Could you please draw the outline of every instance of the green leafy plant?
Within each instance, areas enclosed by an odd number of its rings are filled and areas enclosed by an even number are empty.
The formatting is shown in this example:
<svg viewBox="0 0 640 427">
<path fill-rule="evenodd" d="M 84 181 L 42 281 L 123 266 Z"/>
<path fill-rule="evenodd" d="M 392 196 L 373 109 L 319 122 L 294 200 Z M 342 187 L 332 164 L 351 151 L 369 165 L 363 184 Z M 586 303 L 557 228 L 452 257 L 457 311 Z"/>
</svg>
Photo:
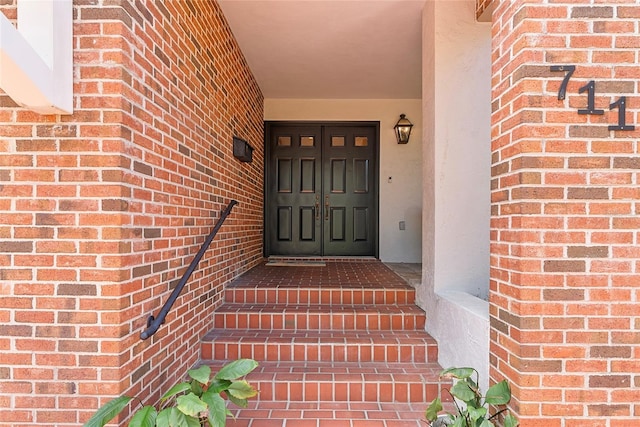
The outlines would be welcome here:
<svg viewBox="0 0 640 427">
<path fill-rule="evenodd" d="M 188 371 L 189 381 L 178 383 L 165 393 L 157 405 L 145 405 L 140 401 L 141 408 L 134 413 L 128 425 L 130 427 L 200 427 L 204 426 L 219 427 L 225 427 L 227 417 L 232 414 L 227 408 L 225 397 L 238 406 L 247 407 L 248 399 L 255 396 L 257 392 L 246 380 L 241 379 L 257 367 L 257 362 L 251 359 L 240 359 L 223 366 L 215 376 L 211 377 L 211 368 L 205 365 Z M 128 396 L 121 396 L 110 401 L 100 408 L 84 426 L 89 427 L 102 427 L 109 422 L 124 410 L 133 398 Z"/>
<path fill-rule="evenodd" d="M 435 398 L 428 407 L 426 413 L 426 419 L 429 427 L 441 427 L 445 426 L 456 427 L 496 427 L 494 423 L 501 414 L 503 427 L 518 427 L 518 421 L 505 407 L 492 415 L 489 412 L 490 406 L 504 406 L 511 400 L 511 391 L 508 383 L 504 380 L 491 386 L 483 396 L 478 386 L 479 374 L 474 368 L 450 368 L 441 372 L 441 377 L 455 380 L 454 384 L 448 391 L 453 398 L 453 402 L 456 408 L 455 415 L 449 412 L 439 415 L 443 408 L 442 402 L 440 397 Z M 475 382 L 473 377 L 475 372 Z"/>
</svg>

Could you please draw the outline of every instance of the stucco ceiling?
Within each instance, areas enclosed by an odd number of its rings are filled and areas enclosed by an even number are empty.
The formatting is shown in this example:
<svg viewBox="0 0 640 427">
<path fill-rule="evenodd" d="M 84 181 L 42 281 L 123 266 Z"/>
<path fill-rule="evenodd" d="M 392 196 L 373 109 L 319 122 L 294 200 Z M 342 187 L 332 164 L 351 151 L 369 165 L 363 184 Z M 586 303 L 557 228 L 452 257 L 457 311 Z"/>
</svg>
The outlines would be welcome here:
<svg viewBox="0 0 640 427">
<path fill-rule="evenodd" d="M 266 98 L 301 98 L 306 99 L 327 98 L 346 99 L 379 98 L 384 99 L 421 98 L 421 17 L 424 0 L 218 0 L 236 38 Z"/>
</svg>

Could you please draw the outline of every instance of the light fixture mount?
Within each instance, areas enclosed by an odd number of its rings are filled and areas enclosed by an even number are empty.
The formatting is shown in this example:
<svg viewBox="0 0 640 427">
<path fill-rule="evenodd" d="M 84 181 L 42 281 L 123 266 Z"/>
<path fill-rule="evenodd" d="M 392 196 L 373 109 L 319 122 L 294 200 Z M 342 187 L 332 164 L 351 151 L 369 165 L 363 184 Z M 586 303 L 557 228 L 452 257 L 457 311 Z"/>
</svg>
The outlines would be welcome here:
<svg viewBox="0 0 640 427">
<path fill-rule="evenodd" d="M 407 119 L 405 114 L 401 114 L 399 119 L 394 127 L 395 132 L 398 144 L 408 144 L 410 136 L 412 130 L 413 124 Z"/>
</svg>

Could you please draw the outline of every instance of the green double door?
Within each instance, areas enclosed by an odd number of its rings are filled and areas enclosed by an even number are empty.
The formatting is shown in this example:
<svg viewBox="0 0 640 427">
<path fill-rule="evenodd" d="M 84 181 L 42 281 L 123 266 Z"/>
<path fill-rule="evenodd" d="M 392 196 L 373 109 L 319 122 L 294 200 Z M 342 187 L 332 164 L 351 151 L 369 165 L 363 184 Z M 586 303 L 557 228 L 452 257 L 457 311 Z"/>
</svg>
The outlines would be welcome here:
<svg viewBox="0 0 640 427">
<path fill-rule="evenodd" d="M 266 122 L 266 156 L 265 249 L 266 255 L 363 256 L 377 256 L 378 205 L 377 176 L 378 139 L 379 127 L 377 123 L 300 123 Z"/>
</svg>

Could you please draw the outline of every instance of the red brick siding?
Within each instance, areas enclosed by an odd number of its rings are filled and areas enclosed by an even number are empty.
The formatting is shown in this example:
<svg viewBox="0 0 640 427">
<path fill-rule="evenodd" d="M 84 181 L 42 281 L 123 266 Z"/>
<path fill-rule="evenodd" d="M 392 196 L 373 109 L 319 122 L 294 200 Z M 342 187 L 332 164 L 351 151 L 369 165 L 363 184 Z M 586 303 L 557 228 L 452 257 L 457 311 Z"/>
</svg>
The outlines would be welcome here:
<svg viewBox="0 0 640 427">
<path fill-rule="evenodd" d="M 211 310 L 218 304 L 224 284 L 257 263 L 262 258 L 263 98 L 216 2 L 108 1 L 101 6 L 81 0 L 74 1 L 74 114 L 70 116 L 39 116 L 15 105 L 8 96 L 0 94 L 0 290 L 0 426 L 81 425 L 98 406 L 121 392 L 140 394 L 151 402 L 199 358 L 198 341 L 211 325 Z M 144 342 L 138 339 L 149 314 L 157 312 L 199 248 L 223 208 L 233 198 L 239 202 L 156 336 Z M 246 139 L 255 148 L 253 164 L 244 164 L 232 157 L 232 135 Z M 3 2 L 1 12 L 15 19 L 15 4 Z"/>
<path fill-rule="evenodd" d="M 509 378 L 514 386 L 514 408 L 524 426 L 640 426 L 640 377 L 637 360 L 640 355 L 638 271 L 640 264 L 638 204 L 640 112 L 638 53 L 638 21 L 640 6 L 633 0 L 606 3 L 576 0 L 552 2 L 516 1 L 497 3 L 493 16 L 492 210 L 491 233 L 491 359 L 493 379 Z M 609 111 L 609 104 L 622 95 L 627 95 L 627 123 L 637 125 L 636 132 L 608 132 L 607 124 L 617 124 L 617 111 Z M 577 114 L 577 108 L 586 108 L 586 95 L 578 90 L 592 79 L 596 81 L 596 107 L 606 110 L 603 116 Z M 549 71 L 552 64 L 576 64 L 576 71 L 568 86 L 566 101 L 556 99 L 564 73 Z"/>
<path fill-rule="evenodd" d="M 494 6 L 494 1 L 495 0 L 476 0 L 476 18 L 480 18 L 483 13 L 488 9 Z M 495 1 L 496 4 L 498 2 L 496 1 Z"/>
</svg>

